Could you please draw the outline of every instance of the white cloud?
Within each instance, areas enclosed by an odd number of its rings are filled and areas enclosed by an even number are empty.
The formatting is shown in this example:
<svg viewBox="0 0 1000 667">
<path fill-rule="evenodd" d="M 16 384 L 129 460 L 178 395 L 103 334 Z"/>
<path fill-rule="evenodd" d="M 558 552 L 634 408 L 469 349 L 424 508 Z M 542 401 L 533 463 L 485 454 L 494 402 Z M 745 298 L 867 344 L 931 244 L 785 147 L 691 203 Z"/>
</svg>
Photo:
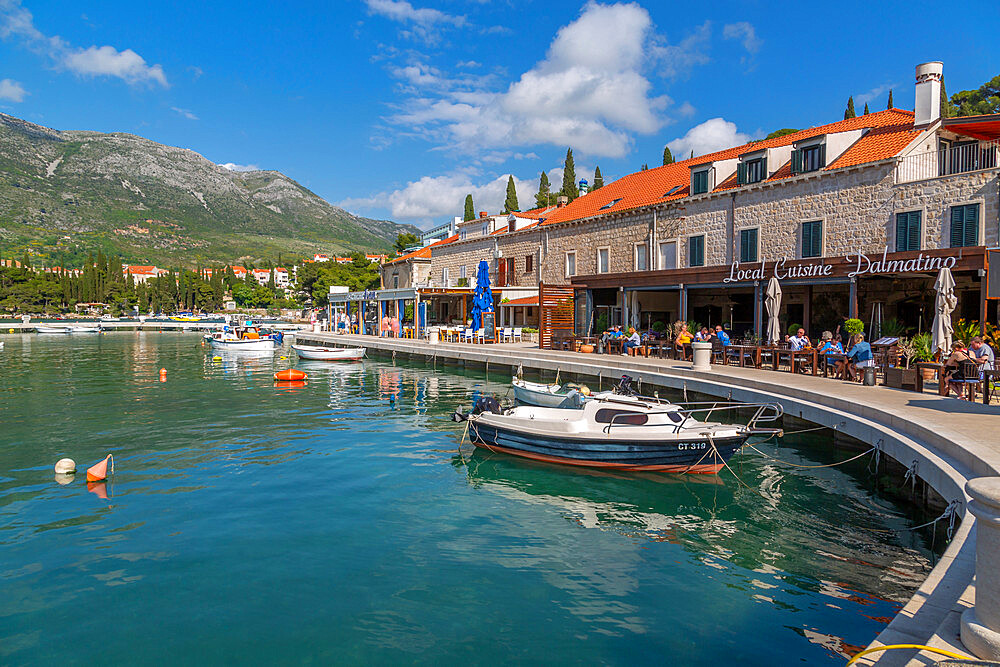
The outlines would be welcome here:
<svg viewBox="0 0 1000 667">
<path fill-rule="evenodd" d="M 192 120 L 198 120 L 199 118 L 190 110 L 177 107 L 171 107 L 171 111 L 172 110 L 187 119 Z"/>
<path fill-rule="evenodd" d="M 694 66 L 708 63 L 710 59 L 705 51 L 708 47 L 711 35 L 711 21 L 706 21 L 676 45 L 663 44 L 661 39 L 657 39 L 651 50 L 655 55 L 659 64 L 659 73 L 663 76 L 670 78 L 676 78 L 688 73 Z"/>
<path fill-rule="evenodd" d="M 398 134 L 419 137 L 464 153 L 539 144 L 568 145 L 591 155 L 623 157 L 632 146 L 632 135 L 657 133 L 670 119 L 665 115 L 672 102 L 666 95 L 656 95 L 644 72 L 651 70 L 674 74 L 706 59 L 698 50 L 710 32 L 707 23 L 680 45 L 671 46 L 656 34 L 648 11 L 636 3 L 602 5 L 590 1 L 577 19 L 560 29 L 550 46 L 545 58 L 503 90 L 496 90 L 489 79 L 453 78 L 422 63 L 413 53 L 404 66 L 389 67 L 389 72 L 415 89 L 397 113 L 385 119 Z"/>
<path fill-rule="evenodd" d="M 51 58 L 57 67 L 64 68 L 81 75 L 92 76 L 110 76 L 119 78 L 131 85 L 156 84 L 165 88 L 169 86 L 164 70 L 160 64 L 150 65 L 141 56 L 131 49 L 120 51 L 110 45 L 76 48 L 58 36 L 48 37 L 34 26 L 32 14 L 20 4 L 20 0 L 0 0 L 0 38 L 7 39 L 12 37 L 21 39 L 32 51 Z"/>
<path fill-rule="evenodd" d="M 260 171 L 260 166 L 252 164 L 248 165 L 243 165 L 229 162 L 231 163 L 221 163 L 217 165 L 231 171 L 241 172 Z"/>
<path fill-rule="evenodd" d="M 674 156 L 679 160 L 687 159 L 692 150 L 696 156 L 741 145 L 749 141 L 751 136 L 738 131 L 737 125 L 722 118 L 713 118 L 693 127 L 682 137 L 674 139 L 667 144 Z"/>
<path fill-rule="evenodd" d="M 740 40 L 743 46 L 750 55 L 754 55 L 759 51 L 762 44 L 762 40 L 756 36 L 755 29 L 753 25 L 747 22 L 736 22 L 738 23 L 728 24 L 723 27 L 723 38 L 728 40 L 733 39 Z"/>
<path fill-rule="evenodd" d="M 0 81 L 0 100 L 6 100 L 17 103 L 22 102 L 25 96 L 29 94 L 19 82 L 9 79 L 4 79 Z"/>
<path fill-rule="evenodd" d="M 867 103 L 875 100 L 884 96 L 887 102 L 887 92 L 898 84 L 886 83 L 871 89 L 865 93 L 854 95 L 856 105 L 863 107 Z"/>
<path fill-rule="evenodd" d="M 504 174 L 484 183 L 474 182 L 472 175 L 467 173 L 454 173 L 435 177 L 426 176 L 392 192 L 383 192 L 367 198 L 351 198 L 340 201 L 337 205 L 352 211 L 366 211 L 374 209 L 388 210 L 393 220 L 423 223 L 447 219 L 463 213 L 465 197 L 471 193 L 477 211 L 501 212 L 505 200 L 508 175 Z M 527 210 L 534 207 L 534 194 L 537 190 L 537 182 L 520 180 L 515 176 L 515 187 L 522 210 Z"/>
<path fill-rule="evenodd" d="M 93 76 L 111 76 L 119 78 L 132 85 L 144 83 L 156 83 L 166 88 L 169 84 L 160 64 L 149 66 L 142 57 L 130 49 L 119 52 L 114 47 L 106 45 L 101 47 L 93 46 L 86 49 L 78 49 L 64 55 L 63 64 L 66 68 L 79 74 Z"/>
<path fill-rule="evenodd" d="M 436 31 L 439 27 L 447 25 L 457 27 L 465 26 L 467 22 L 464 16 L 451 15 L 433 8 L 415 8 L 411 3 L 404 0 L 364 0 L 369 12 L 409 26 L 407 30 L 400 31 L 401 36 L 417 39 L 432 44 L 437 43 L 441 35 Z"/>
</svg>

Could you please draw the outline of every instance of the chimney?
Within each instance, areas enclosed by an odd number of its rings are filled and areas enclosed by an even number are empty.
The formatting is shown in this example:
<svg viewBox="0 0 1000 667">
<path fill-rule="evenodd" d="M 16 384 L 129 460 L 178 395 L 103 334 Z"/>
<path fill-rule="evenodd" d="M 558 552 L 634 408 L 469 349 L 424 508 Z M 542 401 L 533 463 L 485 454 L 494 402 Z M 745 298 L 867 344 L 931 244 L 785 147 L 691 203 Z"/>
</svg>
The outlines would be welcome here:
<svg viewBox="0 0 1000 667">
<path fill-rule="evenodd" d="M 557 198 L 557 208 L 561 208 L 565 206 L 570 202 L 567 196 L 562 195 Z"/>
<path fill-rule="evenodd" d="M 485 219 L 488 217 L 488 213 L 485 211 L 480 211 L 479 214 L 479 218 L 481 219 Z"/>
<path fill-rule="evenodd" d="M 943 63 L 938 60 L 917 65 L 916 70 L 915 111 L 914 127 L 925 127 L 940 120 L 941 114 L 940 99 L 943 74 Z"/>
</svg>

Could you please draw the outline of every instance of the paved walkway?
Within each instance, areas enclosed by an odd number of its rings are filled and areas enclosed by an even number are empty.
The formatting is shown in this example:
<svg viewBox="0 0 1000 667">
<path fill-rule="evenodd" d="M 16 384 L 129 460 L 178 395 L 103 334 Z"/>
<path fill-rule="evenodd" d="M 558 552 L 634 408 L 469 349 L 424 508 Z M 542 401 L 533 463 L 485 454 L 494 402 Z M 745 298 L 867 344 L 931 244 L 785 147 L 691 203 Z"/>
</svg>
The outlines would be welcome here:
<svg viewBox="0 0 1000 667">
<path fill-rule="evenodd" d="M 952 542 L 923 585 L 872 645 L 896 643 L 927 644 L 968 654 L 958 639 L 961 612 L 974 604 L 975 538 L 973 517 L 965 511 L 964 481 L 975 477 L 1000 475 L 1000 407 L 939 396 L 932 384 L 923 394 L 788 372 L 713 365 L 711 371 L 693 371 L 690 362 L 539 349 L 533 344 L 430 344 L 423 340 L 301 332 L 296 337 L 301 342 L 352 344 L 411 357 L 468 362 L 511 371 L 521 364 L 553 378 L 558 369 L 565 373 L 603 377 L 610 384 L 625 372 L 647 383 L 742 400 L 780 400 L 787 414 L 836 427 L 865 442 L 882 444 L 886 453 L 905 465 L 916 464 L 918 474 L 947 501 L 961 500 L 963 520 Z M 912 651 L 891 651 L 871 656 L 882 664 L 934 664 L 941 657 Z M 866 658 L 858 664 L 872 664 Z"/>
</svg>

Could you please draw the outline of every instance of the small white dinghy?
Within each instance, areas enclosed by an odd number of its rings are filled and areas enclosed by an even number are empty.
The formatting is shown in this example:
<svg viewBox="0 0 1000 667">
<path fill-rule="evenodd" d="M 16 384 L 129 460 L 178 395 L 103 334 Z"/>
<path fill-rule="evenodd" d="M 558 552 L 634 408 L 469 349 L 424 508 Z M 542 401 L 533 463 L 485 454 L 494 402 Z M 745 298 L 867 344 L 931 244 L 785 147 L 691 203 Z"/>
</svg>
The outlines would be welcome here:
<svg viewBox="0 0 1000 667">
<path fill-rule="evenodd" d="M 527 381 L 515 376 L 511 379 L 515 398 L 519 403 L 544 407 L 577 409 L 582 408 L 588 397 L 589 392 L 585 394 L 575 389 L 568 389 L 558 383 L 546 384 Z"/>
<path fill-rule="evenodd" d="M 39 325 L 35 327 L 36 333 L 41 334 L 68 334 L 72 332 L 69 326 L 51 326 Z"/>
<path fill-rule="evenodd" d="M 340 361 L 355 361 L 359 360 L 364 356 L 366 349 L 362 347 L 356 348 L 332 348 L 316 346 L 302 345 L 292 345 L 292 348 L 300 358 L 307 360 Z"/>
<path fill-rule="evenodd" d="M 75 325 L 70 327 L 70 333 L 101 333 L 101 326 L 81 325 Z"/>
</svg>

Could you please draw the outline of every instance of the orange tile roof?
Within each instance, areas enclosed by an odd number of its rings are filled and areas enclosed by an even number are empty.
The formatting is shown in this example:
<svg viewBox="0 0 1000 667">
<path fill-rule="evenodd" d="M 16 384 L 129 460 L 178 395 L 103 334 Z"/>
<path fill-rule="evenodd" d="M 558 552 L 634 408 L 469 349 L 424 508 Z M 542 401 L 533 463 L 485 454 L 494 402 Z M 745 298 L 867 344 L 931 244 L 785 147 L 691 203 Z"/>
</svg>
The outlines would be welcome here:
<svg viewBox="0 0 1000 667">
<path fill-rule="evenodd" d="M 509 232 L 509 226 L 504 226 L 489 234 L 492 236 L 505 234 Z M 514 230 L 518 232 L 535 227 L 540 223 L 536 221 L 516 230 Z M 482 238 L 480 237 L 473 237 L 476 238 Z"/>
<path fill-rule="evenodd" d="M 516 216 L 521 218 L 538 219 L 544 215 L 547 212 L 556 208 L 555 206 L 546 206 L 532 209 L 525 211 L 515 212 Z"/>
<path fill-rule="evenodd" d="M 385 263 L 385 265 L 389 265 L 409 259 L 414 258 L 431 258 L 431 248 L 454 242 L 458 239 L 458 234 L 452 236 L 435 242 L 417 250 L 396 258 Z"/>
<path fill-rule="evenodd" d="M 779 137 L 753 142 L 667 165 L 630 174 L 576 199 L 568 205 L 550 212 L 542 218 L 542 225 L 548 225 L 633 209 L 676 200 L 689 196 L 690 168 L 710 162 L 735 158 L 747 152 L 788 145 L 812 137 L 831 133 L 865 129 L 870 130 L 824 170 L 837 169 L 892 158 L 920 132 L 913 129 L 913 112 L 899 109 L 890 109 L 803 130 Z M 790 163 L 783 166 L 767 180 L 771 181 L 790 176 Z M 735 175 L 715 187 L 717 191 L 736 187 Z"/>
</svg>

